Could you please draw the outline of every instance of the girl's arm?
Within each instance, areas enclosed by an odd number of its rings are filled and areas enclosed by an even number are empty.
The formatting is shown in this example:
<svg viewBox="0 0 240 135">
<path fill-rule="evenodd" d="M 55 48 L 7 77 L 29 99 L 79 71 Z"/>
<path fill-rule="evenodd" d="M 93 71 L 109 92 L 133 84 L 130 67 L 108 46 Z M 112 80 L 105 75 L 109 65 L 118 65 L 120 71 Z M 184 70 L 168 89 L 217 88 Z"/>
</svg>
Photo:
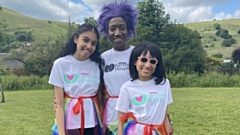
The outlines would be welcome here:
<svg viewBox="0 0 240 135">
<path fill-rule="evenodd" d="M 172 124 L 171 126 L 170 121 L 168 115 L 168 106 L 165 113 L 164 124 L 166 129 L 169 135 L 172 131 L 171 132 L 172 129 Z"/>
<path fill-rule="evenodd" d="M 56 108 L 56 114 L 55 112 L 57 124 L 59 135 L 66 135 L 65 130 L 65 124 L 64 109 L 64 92 L 63 88 L 62 88 L 55 86 L 54 85 L 55 97 L 57 103 L 56 106 L 55 110 Z"/>
<path fill-rule="evenodd" d="M 119 111 L 118 112 L 118 135 L 123 135 L 123 128 L 124 122 L 121 121 L 120 118 L 122 116 L 125 114 L 127 114 Z"/>
</svg>

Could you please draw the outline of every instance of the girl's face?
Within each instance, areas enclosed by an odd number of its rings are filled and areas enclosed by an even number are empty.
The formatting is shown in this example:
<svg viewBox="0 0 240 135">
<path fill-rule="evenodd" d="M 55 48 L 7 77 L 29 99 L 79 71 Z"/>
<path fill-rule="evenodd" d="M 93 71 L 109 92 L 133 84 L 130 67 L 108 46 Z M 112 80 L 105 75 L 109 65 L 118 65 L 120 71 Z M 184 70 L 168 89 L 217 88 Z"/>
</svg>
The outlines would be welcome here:
<svg viewBox="0 0 240 135">
<path fill-rule="evenodd" d="M 81 34 L 80 34 L 78 38 L 76 37 L 75 36 L 74 41 L 76 44 L 76 51 L 73 55 L 75 58 L 82 61 L 88 59 L 94 52 L 96 48 L 98 42 L 97 40 L 97 36 L 94 31 L 89 31 L 85 32 Z"/>
<path fill-rule="evenodd" d="M 114 17 L 116 18 L 112 18 L 109 22 L 108 27 L 108 35 L 109 39 L 112 43 L 114 47 L 115 50 L 120 51 L 126 50 L 128 48 L 127 44 L 128 36 L 127 26 L 125 20 L 121 17 Z"/>
<path fill-rule="evenodd" d="M 142 81 L 147 81 L 152 79 L 152 74 L 155 72 L 156 66 L 158 62 L 158 60 L 157 59 L 152 57 L 149 51 L 148 51 L 145 57 L 143 54 L 140 55 L 135 63 L 136 69 L 137 69 L 139 78 L 138 79 Z"/>
</svg>

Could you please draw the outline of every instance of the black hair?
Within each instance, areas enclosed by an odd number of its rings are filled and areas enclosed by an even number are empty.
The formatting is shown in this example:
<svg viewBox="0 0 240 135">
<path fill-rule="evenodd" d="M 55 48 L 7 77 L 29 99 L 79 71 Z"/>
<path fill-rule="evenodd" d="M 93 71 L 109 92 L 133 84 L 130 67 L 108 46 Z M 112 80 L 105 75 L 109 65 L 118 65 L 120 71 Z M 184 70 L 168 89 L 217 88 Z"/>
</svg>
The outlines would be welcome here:
<svg viewBox="0 0 240 135">
<path fill-rule="evenodd" d="M 157 84 L 161 84 L 159 83 L 163 82 L 163 85 L 166 81 L 166 76 L 165 69 L 163 64 L 162 55 L 160 50 L 157 46 L 156 44 L 149 42 L 142 42 L 137 45 L 136 46 L 131 53 L 130 58 L 129 65 L 129 69 L 130 75 L 132 79 L 132 81 L 137 79 L 139 78 L 137 68 L 136 70 L 135 62 L 139 59 L 137 58 L 143 54 L 145 56 L 148 52 L 149 51 L 152 57 L 156 58 L 158 61 L 157 65 L 156 66 L 155 73 L 154 71 L 153 76 L 155 79 L 155 83 Z"/>
<path fill-rule="evenodd" d="M 64 56 L 72 54 L 73 55 L 76 51 L 77 47 L 75 46 L 77 46 L 75 42 L 74 41 L 75 36 L 77 38 L 83 33 L 90 31 L 94 31 L 94 33 L 95 33 L 97 37 L 97 41 L 99 41 L 100 35 L 99 37 L 99 33 L 96 27 L 93 25 L 89 23 L 85 23 L 81 25 L 80 25 L 76 32 L 74 33 L 65 45 L 61 51 L 58 56 L 58 58 L 60 57 L 64 57 Z M 101 61 L 99 50 L 99 42 L 98 42 L 95 50 L 91 56 L 89 58 L 93 61 L 98 63 L 102 62 Z"/>
</svg>

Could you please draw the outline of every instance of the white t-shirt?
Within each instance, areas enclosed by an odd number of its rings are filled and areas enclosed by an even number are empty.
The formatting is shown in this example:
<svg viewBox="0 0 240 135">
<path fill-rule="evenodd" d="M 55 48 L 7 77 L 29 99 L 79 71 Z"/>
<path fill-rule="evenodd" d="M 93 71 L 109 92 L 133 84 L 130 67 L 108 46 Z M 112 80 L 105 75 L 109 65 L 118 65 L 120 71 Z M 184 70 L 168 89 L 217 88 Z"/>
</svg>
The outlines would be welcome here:
<svg viewBox="0 0 240 135">
<path fill-rule="evenodd" d="M 99 86 L 100 80 L 100 71 L 98 65 L 98 63 L 94 62 L 89 59 L 88 59 L 84 61 L 80 61 L 76 59 L 71 55 L 66 55 L 68 56 L 62 57 L 60 58 L 55 61 L 50 75 L 49 82 L 50 84 L 63 88 L 65 93 L 72 97 L 77 98 L 81 96 L 95 96 L 97 92 Z M 66 128 L 69 129 L 73 129 L 80 128 L 81 122 L 80 115 L 81 111 L 79 114 L 75 115 L 72 110 L 73 106 L 77 103 L 77 99 L 72 99 L 67 106 L 68 106 L 66 114 Z M 85 128 L 95 127 L 96 124 L 95 117 L 96 116 L 93 104 L 92 99 L 83 99 L 84 103 L 85 123 Z"/>
<path fill-rule="evenodd" d="M 138 122 L 148 124 L 159 125 L 163 123 L 167 106 L 169 104 L 173 101 L 170 86 L 169 80 L 167 78 L 165 84 L 161 85 L 161 84 L 156 85 L 154 79 L 152 79 L 148 81 L 143 81 L 137 80 L 131 81 L 131 80 L 125 83 L 121 88 L 121 89 L 118 102 L 115 109 L 123 113 L 132 112 L 136 118 Z M 140 124 L 136 124 L 136 126 L 132 132 L 134 132 L 138 135 L 143 135 L 144 125 Z M 153 135 L 156 135 L 155 131 L 153 131 Z"/>
<path fill-rule="evenodd" d="M 135 46 L 130 46 L 127 50 L 123 51 L 117 51 L 113 49 L 113 48 L 103 53 L 101 56 L 103 60 L 104 80 L 107 92 L 108 92 L 110 96 L 119 96 L 120 89 L 122 85 L 122 84 L 131 79 L 130 77 L 129 70 L 129 61 L 130 55 L 134 47 Z M 117 99 L 115 98 L 110 98 L 107 104 L 106 103 L 107 114 L 103 114 L 108 117 L 105 117 L 108 126 L 109 123 L 117 122 L 116 121 L 118 117 L 118 114 L 115 108 L 117 101 Z"/>
</svg>

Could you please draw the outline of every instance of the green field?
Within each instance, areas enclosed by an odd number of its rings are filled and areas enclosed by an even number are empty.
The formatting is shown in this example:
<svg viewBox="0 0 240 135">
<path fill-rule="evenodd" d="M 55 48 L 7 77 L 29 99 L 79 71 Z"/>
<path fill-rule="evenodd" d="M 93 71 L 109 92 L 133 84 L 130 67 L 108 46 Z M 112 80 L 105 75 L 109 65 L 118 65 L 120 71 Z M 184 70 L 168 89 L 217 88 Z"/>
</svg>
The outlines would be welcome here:
<svg viewBox="0 0 240 135">
<path fill-rule="evenodd" d="M 240 129 L 239 125 L 240 117 L 240 97 L 239 99 L 240 92 L 240 88 L 172 88 L 173 100 L 175 101 L 170 105 L 169 110 L 172 120 L 174 124 L 174 131 L 175 135 L 236 135 L 240 134 Z M 35 90 L 33 91 L 9 91 L 5 92 L 6 100 L 7 102 L 3 104 L 0 104 L 0 127 L 1 135 L 50 135 L 51 131 L 50 129 L 54 120 L 54 112 L 52 106 L 53 90 Z"/>
</svg>

